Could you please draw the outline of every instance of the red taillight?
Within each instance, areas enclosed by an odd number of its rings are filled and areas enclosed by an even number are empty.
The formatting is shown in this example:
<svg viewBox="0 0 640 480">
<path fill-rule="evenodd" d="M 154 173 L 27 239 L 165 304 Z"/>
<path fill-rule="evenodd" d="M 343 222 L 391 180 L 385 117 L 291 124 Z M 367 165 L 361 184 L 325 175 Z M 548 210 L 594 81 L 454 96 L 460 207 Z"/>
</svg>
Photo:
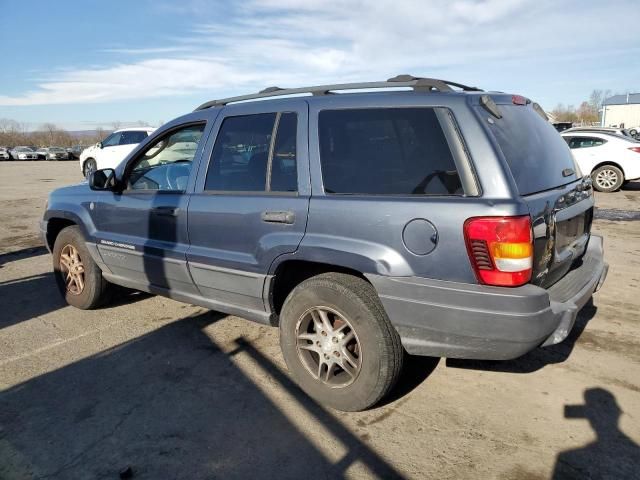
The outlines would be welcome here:
<svg viewBox="0 0 640 480">
<path fill-rule="evenodd" d="M 628 149 L 637 153 L 640 153 L 640 147 L 631 147 Z"/>
<path fill-rule="evenodd" d="M 533 249 L 531 223 L 529 215 L 516 217 L 477 217 L 468 219 L 464 225 L 464 234 L 470 259 L 478 279 L 481 283 L 497 286 L 518 286 L 528 283 L 531 278 L 533 261 Z"/>
</svg>

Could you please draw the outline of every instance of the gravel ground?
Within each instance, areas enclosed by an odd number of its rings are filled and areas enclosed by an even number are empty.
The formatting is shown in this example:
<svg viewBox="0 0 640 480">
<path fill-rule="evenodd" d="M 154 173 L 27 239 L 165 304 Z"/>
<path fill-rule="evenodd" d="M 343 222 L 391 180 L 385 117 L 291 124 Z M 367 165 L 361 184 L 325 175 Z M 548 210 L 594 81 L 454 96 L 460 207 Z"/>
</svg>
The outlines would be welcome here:
<svg viewBox="0 0 640 480">
<path fill-rule="evenodd" d="M 367 412 L 350 414 L 328 411 L 311 402 L 289 379 L 279 350 L 277 330 L 160 297 L 123 293 L 114 306 L 95 311 L 81 311 L 64 305 L 54 288 L 50 256 L 41 246 L 37 226 L 49 190 L 81 179 L 76 162 L 1 162 L 0 175 L 0 479 L 56 478 L 65 479 L 118 478 L 119 472 L 143 479 L 258 478 L 421 478 L 454 479 L 640 478 L 640 220 L 640 184 L 631 184 L 615 194 L 597 195 L 598 212 L 594 230 L 605 237 L 606 257 L 611 266 L 607 283 L 583 311 L 571 336 L 562 345 L 540 349 L 512 362 L 487 362 L 413 358 L 399 387 L 385 404 Z"/>
</svg>

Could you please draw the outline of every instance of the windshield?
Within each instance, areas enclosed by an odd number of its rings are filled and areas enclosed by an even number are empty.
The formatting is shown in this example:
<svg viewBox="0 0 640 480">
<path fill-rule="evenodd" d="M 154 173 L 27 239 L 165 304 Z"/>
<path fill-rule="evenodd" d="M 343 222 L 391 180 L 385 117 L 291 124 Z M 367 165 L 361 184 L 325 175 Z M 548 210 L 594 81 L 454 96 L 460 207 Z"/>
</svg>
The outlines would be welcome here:
<svg viewBox="0 0 640 480">
<path fill-rule="evenodd" d="M 17 147 L 13 150 L 20 152 L 31 152 L 34 150 L 32 150 L 28 147 Z"/>
<path fill-rule="evenodd" d="M 551 124 L 540 116 L 529 106 L 502 104 L 498 106 L 502 119 L 490 117 L 491 121 L 487 121 L 487 111 L 479 105 L 477 111 L 495 138 L 509 166 L 519 191 L 522 196 L 558 187 L 572 182 L 578 179 L 578 172 L 569 148 L 564 140 Z"/>
<path fill-rule="evenodd" d="M 50 150 L 48 151 L 53 152 L 64 152 L 64 149 L 63 149 L 59 147 L 52 147 L 48 149 Z"/>
</svg>

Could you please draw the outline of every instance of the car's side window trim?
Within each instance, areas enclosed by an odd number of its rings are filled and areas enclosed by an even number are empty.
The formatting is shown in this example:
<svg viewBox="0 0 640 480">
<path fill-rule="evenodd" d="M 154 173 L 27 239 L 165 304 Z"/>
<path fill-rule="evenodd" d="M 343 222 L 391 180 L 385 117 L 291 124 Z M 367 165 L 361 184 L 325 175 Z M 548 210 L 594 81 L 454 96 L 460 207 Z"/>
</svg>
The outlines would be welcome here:
<svg viewBox="0 0 640 480">
<path fill-rule="evenodd" d="M 444 135 L 462 184 L 463 193 L 458 194 L 442 193 L 407 194 L 403 193 L 352 193 L 332 192 L 327 190 L 322 173 L 322 159 L 319 157 L 323 194 L 329 196 L 355 196 L 364 198 L 369 197 L 400 198 L 439 198 L 444 197 L 459 198 L 476 197 L 481 194 L 480 186 L 465 145 L 454 118 L 453 113 L 449 107 L 438 105 L 408 105 L 406 106 L 383 106 L 367 107 L 321 108 L 317 114 L 318 120 L 322 111 L 360 110 L 372 110 L 391 109 L 395 110 L 406 109 L 429 109 L 433 110 Z M 320 121 L 315 135 L 320 136 Z M 469 185 L 469 191 L 466 190 Z"/>
<path fill-rule="evenodd" d="M 179 125 L 167 130 L 160 135 L 154 138 L 153 143 L 146 145 L 144 149 L 139 152 L 128 162 L 124 168 L 121 180 L 122 184 L 126 187 L 120 193 L 125 194 L 148 192 L 172 194 L 184 194 L 187 190 L 164 190 L 142 189 L 134 189 L 128 188 L 128 179 L 134 166 L 156 142 L 173 134 L 176 132 L 190 127 L 202 125 L 203 127 L 203 137 L 206 130 L 207 120 L 196 120 Z M 199 143 L 194 156 L 194 161 L 198 151 L 202 147 L 203 143 Z M 191 170 L 190 176 L 195 175 L 195 171 Z M 152 135 L 148 135 L 143 141 L 150 137 Z M 200 142 L 203 142 L 202 137 Z"/>
<path fill-rule="evenodd" d="M 286 109 L 281 111 L 272 111 L 230 115 L 223 115 L 220 122 L 212 147 L 204 174 L 204 182 L 201 193 L 209 195 L 223 195 L 227 196 L 244 195 L 257 196 L 261 195 L 270 196 L 279 196 L 294 197 L 299 195 L 299 188 L 298 179 L 296 175 L 296 191 L 271 191 L 271 183 L 273 159 L 281 117 L 283 114 L 290 113 L 296 115 L 296 138 L 297 136 L 299 113 L 294 109 L 292 110 Z M 245 190 L 232 190 L 206 189 L 206 180 L 209 173 L 214 166 L 214 159 L 213 157 L 218 139 L 226 120 L 233 118 L 267 114 L 272 114 L 276 114 L 273 125 L 269 144 L 268 155 L 265 179 L 265 189 L 249 191 Z M 296 173 L 298 166 L 298 159 L 296 155 Z"/>
</svg>

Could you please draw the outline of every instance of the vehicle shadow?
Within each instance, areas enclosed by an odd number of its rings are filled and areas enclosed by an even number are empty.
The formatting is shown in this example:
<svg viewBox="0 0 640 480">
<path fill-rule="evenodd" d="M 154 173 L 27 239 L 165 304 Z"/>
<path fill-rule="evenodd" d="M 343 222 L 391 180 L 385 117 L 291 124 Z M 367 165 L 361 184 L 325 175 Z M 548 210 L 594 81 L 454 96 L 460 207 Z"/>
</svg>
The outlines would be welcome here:
<svg viewBox="0 0 640 480">
<path fill-rule="evenodd" d="M 225 317 L 216 313 L 207 313 L 171 323 L 146 335 L 0 392 L 0 478 L 117 478 L 118 472 L 130 467 L 136 479 L 175 478 L 307 478 L 344 478 L 348 468 L 357 462 L 378 478 L 402 478 L 401 474 L 348 429 L 333 415 L 308 398 L 275 363 L 242 337 L 235 341 L 236 348 L 228 354 L 202 330 Z M 297 428 L 285 406 L 266 393 L 263 385 L 257 385 L 245 372 L 253 377 L 266 378 L 273 388 L 286 391 L 295 401 L 293 412 L 305 411 L 318 426 L 318 439 Z M 345 451 L 338 459 L 330 458 L 322 447 L 330 441 L 331 451 Z"/>
<path fill-rule="evenodd" d="M 571 354 L 577 341 L 589 322 L 596 314 L 597 308 L 591 299 L 579 312 L 572 330 L 567 338 L 559 344 L 542 348 L 538 348 L 516 359 L 503 361 L 447 359 L 446 363 L 447 367 L 523 374 L 537 371 L 551 364 L 561 363 L 567 360 Z"/>
<path fill-rule="evenodd" d="M 640 191 L 640 181 L 631 181 L 621 187 L 622 190 L 635 191 Z"/>
<path fill-rule="evenodd" d="M 0 269 L 5 264 L 11 262 L 24 259 L 42 255 L 47 254 L 47 250 L 45 246 L 38 246 L 36 247 L 32 247 L 26 248 L 19 250 L 0 254 Z"/>
<path fill-rule="evenodd" d="M 0 282 L 0 305 L 2 309 L 0 316 L 0 330 L 9 326 L 38 317 L 65 307 L 67 304 L 57 288 L 53 272 L 48 272 L 17 279 Z M 148 297 L 150 295 L 121 288 L 116 288 L 113 301 L 109 304 L 109 308 L 135 302 Z"/>
<path fill-rule="evenodd" d="M 595 440 L 580 448 L 566 450 L 558 454 L 552 477 L 553 480 L 592 478 L 596 479 L 613 478 L 625 479 L 638 478 L 638 464 L 640 457 L 640 446 L 632 440 L 619 429 L 619 421 L 622 411 L 613 394 L 604 388 L 591 388 L 584 392 L 585 403 L 581 405 L 565 405 L 565 419 L 587 419 L 597 436 Z"/>
</svg>

